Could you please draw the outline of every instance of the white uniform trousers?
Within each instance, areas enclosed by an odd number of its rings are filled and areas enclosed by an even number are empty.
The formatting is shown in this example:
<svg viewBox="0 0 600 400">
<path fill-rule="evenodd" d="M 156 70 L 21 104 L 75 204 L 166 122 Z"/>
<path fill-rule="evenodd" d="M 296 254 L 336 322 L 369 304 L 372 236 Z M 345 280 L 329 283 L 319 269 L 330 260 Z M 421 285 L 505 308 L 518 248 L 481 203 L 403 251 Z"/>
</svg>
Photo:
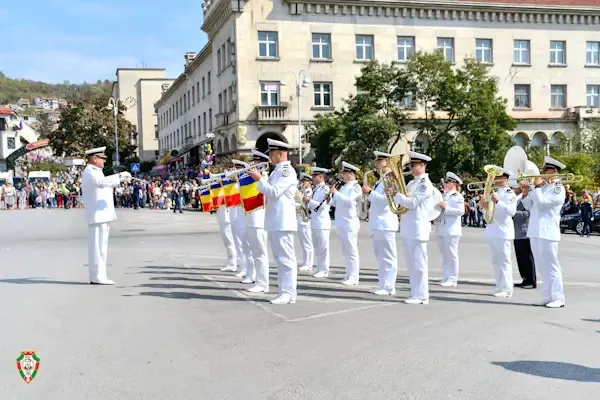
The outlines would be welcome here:
<svg viewBox="0 0 600 400">
<path fill-rule="evenodd" d="M 276 263 L 278 268 L 278 277 L 279 295 L 286 293 L 290 295 L 293 299 L 296 299 L 297 293 L 297 263 L 294 246 L 294 232 L 286 231 L 271 231 L 268 235 L 269 243 Z"/>
<path fill-rule="evenodd" d="M 411 292 L 411 297 L 423 300 L 429 299 L 428 282 L 428 263 L 427 242 L 418 240 L 402 238 L 402 243 L 405 260 L 407 266 L 409 277 Z"/>
<path fill-rule="evenodd" d="M 249 244 L 246 237 L 246 232 L 245 225 L 241 224 L 231 223 L 235 249 L 237 257 L 237 265 L 241 267 L 240 271 L 245 277 L 247 272 L 248 267 L 249 251 Z"/>
<path fill-rule="evenodd" d="M 314 263 L 317 268 L 317 272 L 329 272 L 330 262 L 329 244 L 330 240 L 330 229 L 312 229 L 312 236 L 314 251 Z"/>
<path fill-rule="evenodd" d="M 236 256 L 236 252 L 233 235 L 231 223 L 219 223 L 220 231 L 223 243 L 226 249 L 227 257 L 227 266 L 232 267 L 237 269 Z"/>
<path fill-rule="evenodd" d="M 540 272 L 543 283 L 543 294 L 545 302 L 558 301 L 566 302 L 563 289 L 563 280 L 561 267 L 558 258 L 558 250 L 559 242 L 538 238 L 530 238 L 531 247 L 536 266 Z"/>
<path fill-rule="evenodd" d="M 398 269 L 397 264 L 396 232 L 394 231 L 373 230 L 373 245 L 375 256 L 377 261 L 378 275 L 378 289 L 383 289 L 390 290 L 395 289 Z"/>
<path fill-rule="evenodd" d="M 358 231 L 345 228 L 338 228 L 338 234 L 345 259 L 345 272 L 346 270 L 345 280 L 351 279 L 354 280 L 359 281 L 359 255 L 357 243 L 358 237 Z"/>
<path fill-rule="evenodd" d="M 459 258 L 458 249 L 460 238 L 457 234 L 452 236 L 437 236 L 437 241 L 438 247 L 442 260 L 442 282 L 446 282 L 457 283 L 459 271 Z"/>
<path fill-rule="evenodd" d="M 88 257 L 89 279 L 90 282 L 97 282 L 108 279 L 106 270 L 109 233 L 109 223 L 101 223 L 99 224 L 92 224 L 88 225 Z"/>
<path fill-rule="evenodd" d="M 314 251 L 312 238 L 310 225 L 302 225 L 298 224 L 298 235 L 300 243 L 302 257 L 300 265 L 303 266 L 308 266 L 312 267 L 314 263 Z"/>
<path fill-rule="evenodd" d="M 256 285 L 268 291 L 269 285 L 269 260 L 267 246 L 267 236 L 266 232 L 263 228 L 247 227 L 246 230 L 253 261 L 253 268 L 255 272 L 250 278 L 256 282 Z"/>
<path fill-rule="evenodd" d="M 487 238 L 488 243 L 492 257 L 492 262 L 496 284 L 496 292 L 503 291 L 512 294 L 513 290 L 512 262 L 511 259 L 511 246 L 512 240 L 497 238 Z"/>
</svg>

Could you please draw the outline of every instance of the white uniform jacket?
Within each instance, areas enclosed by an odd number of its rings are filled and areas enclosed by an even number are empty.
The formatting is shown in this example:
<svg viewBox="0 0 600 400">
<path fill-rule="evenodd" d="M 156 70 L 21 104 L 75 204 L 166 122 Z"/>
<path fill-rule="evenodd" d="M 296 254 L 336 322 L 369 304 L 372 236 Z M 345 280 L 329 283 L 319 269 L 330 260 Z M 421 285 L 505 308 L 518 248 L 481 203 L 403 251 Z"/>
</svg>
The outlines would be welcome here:
<svg viewBox="0 0 600 400">
<path fill-rule="evenodd" d="M 530 211 L 530 215 L 527 236 L 529 238 L 538 238 L 553 241 L 560 241 L 560 225 L 561 211 L 565 196 L 565 189 L 563 185 L 558 182 L 544 185 L 543 187 L 537 188 L 531 187 L 527 197 L 522 199 L 523 206 Z"/>
<path fill-rule="evenodd" d="M 445 209 L 443 209 L 441 215 L 434 222 L 436 232 L 436 236 L 462 236 L 462 217 L 465 209 L 464 204 L 464 197 L 459 193 L 454 190 L 444 193 L 444 200 L 447 204 Z"/>
<path fill-rule="evenodd" d="M 276 165 L 268 179 L 263 177 L 258 181 L 257 190 L 265 195 L 265 231 L 276 231 L 297 232 L 296 204 L 295 197 L 297 181 L 297 175 L 295 169 L 291 167 L 290 161 L 286 161 Z"/>
<path fill-rule="evenodd" d="M 357 200 L 362 196 L 361 188 L 357 181 L 353 180 L 348 182 L 336 192 L 333 196 L 331 205 L 335 207 L 335 223 L 337 227 L 346 229 L 357 230 L 360 228 L 360 221 L 357 215 Z"/>
<path fill-rule="evenodd" d="M 408 197 L 400 193 L 396 194 L 395 199 L 396 203 L 403 207 L 407 208 L 408 212 L 401 216 L 400 227 L 400 237 L 408 239 L 426 241 L 428 240 L 431 232 L 431 223 L 429 220 L 429 211 L 434 205 L 433 186 L 427 174 L 423 174 L 415 177 L 407 184 Z"/>
<path fill-rule="evenodd" d="M 307 197 L 312 197 L 313 193 L 313 191 L 311 187 L 307 188 L 299 187 L 298 189 L 300 193 L 302 198 Z M 302 220 L 301 216 L 298 212 L 297 215 L 297 221 L 299 225 L 307 225 L 305 226 L 311 225 L 311 219 L 310 219 L 306 222 Z M 304 203 L 300 204 L 296 203 L 297 211 Z"/>
<path fill-rule="evenodd" d="M 511 188 L 507 187 L 497 188 L 499 199 L 495 207 L 494 221 L 486 226 L 484 235 L 485 237 L 509 240 L 514 240 L 515 235 L 513 217 L 516 213 L 517 201 L 517 196 Z"/>
<path fill-rule="evenodd" d="M 217 210 L 216 215 L 217 213 L 217 219 L 220 225 L 221 224 L 230 224 L 231 222 L 230 211 L 225 205 L 221 205 Z"/>
<path fill-rule="evenodd" d="M 385 193 L 385 188 L 383 183 L 380 179 L 375 185 L 368 196 L 368 200 L 370 201 L 369 216 L 369 228 L 372 230 L 390 231 L 397 232 L 399 223 L 398 222 L 398 216 L 390 211 L 387 195 Z"/>
<path fill-rule="evenodd" d="M 330 189 L 324 182 L 315 186 L 312 198 L 309 203 L 309 206 L 311 210 L 311 229 L 331 229 L 330 206 L 326 200 L 327 196 L 329 195 Z"/>
<path fill-rule="evenodd" d="M 101 168 L 88 164 L 85 169 L 83 174 L 81 187 L 87 223 L 90 224 L 97 224 L 109 222 L 116 220 L 117 216 L 114 207 L 113 192 L 113 188 L 119 186 L 120 182 L 119 174 L 116 174 L 105 177 Z"/>
</svg>

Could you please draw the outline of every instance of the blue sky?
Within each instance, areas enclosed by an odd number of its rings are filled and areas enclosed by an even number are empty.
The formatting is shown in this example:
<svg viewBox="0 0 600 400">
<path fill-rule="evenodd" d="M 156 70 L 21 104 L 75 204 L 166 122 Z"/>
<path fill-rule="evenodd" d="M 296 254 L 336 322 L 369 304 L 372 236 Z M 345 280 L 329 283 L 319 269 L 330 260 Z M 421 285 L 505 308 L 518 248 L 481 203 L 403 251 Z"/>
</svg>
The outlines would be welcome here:
<svg viewBox="0 0 600 400">
<path fill-rule="evenodd" d="M 183 69 L 185 51 L 199 51 L 207 41 L 206 35 L 200 28 L 202 21 L 202 0 L 62 0 L 0 1 L 0 23 L 4 39 L 0 48 L 0 71 L 12 78 L 23 78 L 56 83 L 68 80 L 73 83 L 90 82 L 107 79 L 114 80 L 116 67 L 136 67 L 167 68 L 167 77 L 176 77 Z"/>
</svg>

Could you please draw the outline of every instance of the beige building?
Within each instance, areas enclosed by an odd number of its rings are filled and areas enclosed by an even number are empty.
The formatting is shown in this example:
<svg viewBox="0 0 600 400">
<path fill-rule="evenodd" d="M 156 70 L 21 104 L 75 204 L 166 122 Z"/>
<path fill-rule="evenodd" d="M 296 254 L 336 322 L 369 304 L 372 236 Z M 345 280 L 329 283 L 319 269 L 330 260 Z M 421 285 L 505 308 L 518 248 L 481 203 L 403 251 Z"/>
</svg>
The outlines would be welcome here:
<svg viewBox="0 0 600 400">
<path fill-rule="evenodd" d="M 119 68 L 116 72 L 116 80 L 113 84 L 112 93 L 113 98 L 120 100 L 127 108 L 124 112 L 124 118 L 134 125 L 136 130 L 131 137 L 132 142 L 138 146 L 137 154 L 142 161 L 156 160 L 158 156 L 158 138 L 157 115 L 155 111 L 154 104 L 161 96 L 164 91 L 174 80 L 165 78 L 165 69 L 145 68 Z"/>
<path fill-rule="evenodd" d="M 492 73 L 499 78 L 501 95 L 508 99 L 507 112 L 518 121 L 518 128 L 511 133 L 515 143 L 524 146 L 549 146 L 573 135 L 587 119 L 600 117 L 600 6 L 595 0 L 454 0 L 436 1 L 372 0 L 359 3 L 341 0 L 239 0 L 209 0 L 204 2 L 205 18 L 202 28 L 209 36 L 208 44 L 198 55 L 192 54 L 185 71 L 157 103 L 160 149 L 187 151 L 213 134 L 216 154 L 248 150 L 254 147 L 265 148 L 267 136 L 278 138 L 299 146 L 298 115 L 304 126 L 314 121 L 315 114 L 340 107 L 344 98 L 355 91 L 354 82 L 363 64 L 372 60 L 402 63 L 416 50 L 431 51 L 440 47 L 448 60 L 460 64 L 466 55 L 490 64 Z M 427 146 L 427 138 L 411 136 L 408 143 L 419 149 Z M 308 155 L 308 146 L 304 143 L 303 154 Z M 414 118 L 421 116 L 416 109 Z"/>
</svg>

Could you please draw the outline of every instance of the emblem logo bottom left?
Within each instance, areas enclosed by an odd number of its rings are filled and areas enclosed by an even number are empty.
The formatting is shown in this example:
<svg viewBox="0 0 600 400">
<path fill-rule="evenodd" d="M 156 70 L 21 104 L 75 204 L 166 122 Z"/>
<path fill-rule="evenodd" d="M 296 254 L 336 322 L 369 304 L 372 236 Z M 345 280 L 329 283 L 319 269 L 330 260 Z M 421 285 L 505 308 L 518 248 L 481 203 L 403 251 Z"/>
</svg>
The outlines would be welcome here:
<svg viewBox="0 0 600 400">
<path fill-rule="evenodd" d="M 39 369 L 40 363 L 40 359 L 35 353 L 35 351 L 23 351 L 17 359 L 17 368 L 21 376 L 25 383 L 30 384 L 37 374 Z"/>
</svg>

